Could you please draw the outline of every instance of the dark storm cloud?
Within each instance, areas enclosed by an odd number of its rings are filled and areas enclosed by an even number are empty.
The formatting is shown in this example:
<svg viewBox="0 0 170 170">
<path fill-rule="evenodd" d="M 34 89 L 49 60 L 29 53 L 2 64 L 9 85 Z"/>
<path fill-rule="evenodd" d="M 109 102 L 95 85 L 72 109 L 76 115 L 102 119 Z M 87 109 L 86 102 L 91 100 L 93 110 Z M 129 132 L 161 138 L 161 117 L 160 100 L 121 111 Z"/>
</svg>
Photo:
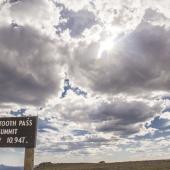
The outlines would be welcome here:
<svg viewBox="0 0 170 170">
<path fill-rule="evenodd" d="M 10 3 L 15 3 L 23 0 L 9 0 Z"/>
<path fill-rule="evenodd" d="M 153 116 L 156 112 L 155 108 L 150 107 L 145 104 L 141 102 L 117 102 L 113 103 L 104 103 L 99 106 L 96 110 L 89 114 L 90 119 L 93 121 L 100 122 L 99 124 L 98 122 L 96 129 L 97 131 L 106 132 L 114 132 L 115 134 L 124 135 L 130 135 L 139 132 L 140 128 L 140 124 L 148 119 L 153 117 Z"/>
<path fill-rule="evenodd" d="M 170 71 L 169 67 L 170 63 L 170 47 L 170 30 L 162 26 L 156 26 L 146 21 L 154 20 L 151 14 L 147 14 L 144 19 L 138 26 L 134 31 L 114 42 L 113 49 L 114 50 L 103 53 L 102 57 L 96 61 L 91 59 L 92 57 L 97 56 L 97 52 L 93 53 L 96 47 L 94 47 L 92 53 L 83 53 L 87 46 L 79 46 L 75 51 L 75 58 L 81 67 L 71 67 L 70 72 L 78 78 L 79 78 L 79 83 L 83 85 L 89 85 L 92 90 L 97 93 L 115 94 L 120 93 L 126 93 L 139 94 L 143 92 L 157 91 L 162 90 L 166 91 L 170 90 Z M 91 62 L 87 65 L 83 66 L 84 60 L 83 57 Z M 156 18 L 160 16 L 158 15 Z"/>
<path fill-rule="evenodd" d="M 103 121 L 108 121 L 112 119 L 113 120 L 118 120 L 119 123 L 124 125 L 131 124 L 144 121 L 148 118 L 153 116 L 154 112 L 154 110 L 152 111 L 150 107 L 145 104 L 141 102 L 125 102 L 121 101 L 119 102 L 105 103 L 101 103 L 97 108 L 96 110 L 89 114 L 89 118 L 94 121 L 100 122 Z"/>
<path fill-rule="evenodd" d="M 0 102 L 9 102 L 29 104 L 40 104 L 44 102 L 49 96 L 56 93 L 58 88 L 58 76 L 56 73 L 56 69 L 55 62 L 53 54 L 54 49 L 53 44 L 47 37 L 43 36 L 35 30 L 30 27 L 21 27 L 5 26 L 0 28 L 0 52 L 1 50 L 0 59 Z"/>
<path fill-rule="evenodd" d="M 61 112 L 61 117 L 66 121 L 71 122 L 73 121 L 79 123 L 90 123 L 90 127 L 91 125 L 96 131 L 100 132 L 104 132 L 113 133 L 117 135 L 121 135 L 126 136 L 139 132 L 141 128 L 143 123 L 152 118 L 156 114 L 160 112 L 161 111 L 161 107 L 156 105 L 150 106 L 147 104 L 141 101 L 142 102 L 133 101 L 129 102 L 120 100 L 120 101 L 105 102 L 101 102 L 88 106 L 84 106 L 78 105 L 73 108 L 71 104 L 71 103 L 67 106 L 65 107 L 65 111 Z"/>
<path fill-rule="evenodd" d="M 83 9 L 76 12 L 75 11 L 66 9 L 64 5 L 60 3 L 56 3 L 56 6 L 62 8 L 61 12 L 60 13 L 60 22 L 56 27 L 55 25 L 56 30 L 56 33 L 59 34 L 63 32 L 68 29 L 72 37 L 77 37 L 81 36 L 81 35 L 85 29 L 89 29 L 90 28 L 96 23 L 95 15 L 91 12 Z"/>
<path fill-rule="evenodd" d="M 125 125 L 127 126 L 117 123 L 116 123 L 109 121 L 109 122 L 102 124 L 104 125 L 99 125 L 96 130 L 99 132 L 107 132 L 105 133 L 111 132 L 117 135 L 122 136 L 128 136 L 139 132 L 140 128 L 140 126 L 135 127 L 134 125 Z"/>
</svg>

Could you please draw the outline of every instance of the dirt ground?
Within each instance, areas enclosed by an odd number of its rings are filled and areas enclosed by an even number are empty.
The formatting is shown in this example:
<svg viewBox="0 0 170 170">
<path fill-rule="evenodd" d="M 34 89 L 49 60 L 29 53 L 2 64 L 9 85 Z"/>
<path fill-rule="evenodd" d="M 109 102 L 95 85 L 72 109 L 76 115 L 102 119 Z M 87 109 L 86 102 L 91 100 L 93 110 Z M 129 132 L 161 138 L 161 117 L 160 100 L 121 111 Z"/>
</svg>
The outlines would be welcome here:
<svg viewBox="0 0 170 170">
<path fill-rule="evenodd" d="M 170 170 L 170 160 L 158 160 L 156 161 L 145 161 L 129 162 L 111 163 L 82 163 L 64 164 L 66 163 L 61 164 L 43 163 L 36 167 L 35 170 Z"/>
</svg>

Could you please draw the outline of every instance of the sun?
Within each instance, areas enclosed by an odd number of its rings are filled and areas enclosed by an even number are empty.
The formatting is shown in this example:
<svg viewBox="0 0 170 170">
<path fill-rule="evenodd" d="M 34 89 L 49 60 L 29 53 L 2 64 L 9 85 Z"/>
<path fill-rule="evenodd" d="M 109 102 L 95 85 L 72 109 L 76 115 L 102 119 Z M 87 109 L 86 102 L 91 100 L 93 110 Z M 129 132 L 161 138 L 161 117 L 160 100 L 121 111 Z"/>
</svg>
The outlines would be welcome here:
<svg viewBox="0 0 170 170">
<path fill-rule="evenodd" d="M 111 51 L 114 46 L 114 40 L 110 38 L 107 39 L 103 41 L 101 41 L 99 46 L 100 46 L 98 51 L 98 55 L 97 58 L 101 58 L 104 53 L 104 52 L 108 52 Z"/>
<path fill-rule="evenodd" d="M 104 56 L 105 52 L 107 52 L 107 53 L 112 51 L 115 47 L 117 43 L 118 42 L 120 37 L 118 36 L 120 36 L 122 32 L 122 28 L 120 28 L 120 27 L 107 24 L 104 28 L 103 31 L 103 35 L 105 36 L 102 36 L 101 40 L 99 42 L 99 48 L 97 58 L 99 59 Z"/>
</svg>

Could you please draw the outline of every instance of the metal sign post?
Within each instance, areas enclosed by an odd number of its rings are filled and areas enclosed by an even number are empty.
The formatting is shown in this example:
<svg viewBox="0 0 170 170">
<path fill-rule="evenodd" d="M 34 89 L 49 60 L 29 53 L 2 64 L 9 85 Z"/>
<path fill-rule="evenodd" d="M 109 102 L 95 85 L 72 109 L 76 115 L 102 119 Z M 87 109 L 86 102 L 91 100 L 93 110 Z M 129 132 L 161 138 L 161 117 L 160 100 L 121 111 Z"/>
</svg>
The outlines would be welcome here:
<svg viewBox="0 0 170 170">
<path fill-rule="evenodd" d="M 0 147 L 24 147 L 25 149 L 25 155 L 24 166 L 24 170 L 33 170 L 34 164 L 34 149 L 36 145 L 37 125 L 37 121 L 38 117 L 36 116 L 32 116 L 34 117 L 10 117 L 0 118 Z"/>
</svg>

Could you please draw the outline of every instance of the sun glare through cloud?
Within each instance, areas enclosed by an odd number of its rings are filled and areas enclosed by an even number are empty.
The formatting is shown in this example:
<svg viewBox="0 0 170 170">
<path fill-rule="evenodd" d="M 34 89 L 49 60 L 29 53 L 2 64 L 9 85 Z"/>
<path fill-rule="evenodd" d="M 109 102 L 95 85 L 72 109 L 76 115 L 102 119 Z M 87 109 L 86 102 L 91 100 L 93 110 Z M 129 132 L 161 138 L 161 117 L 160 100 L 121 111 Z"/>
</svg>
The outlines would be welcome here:
<svg viewBox="0 0 170 170">
<path fill-rule="evenodd" d="M 100 59 L 101 57 L 105 57 L 103 56 L 105 52 L 109 52 L 113 49 L 114 45 L 114 43 L 115 43 L 113 39 L 107 39 L 105 40 L 100 42 L 100 45 L 97 58 Z"/>
<path fill-rule="evenodd" d="M 119 40 L 119 36 L 122 32 L 123 34 L 123 32 L 122 28 L 121 28 L 117 26 L 111 26 L 111 25 L 106 23 L 105 27 L 103 29 L 102 38 L 99 42 L 100 46 L 99 44 L 99 48 L 97 58 L 100 59 L 102 57 L 104 57 L 105 53 L 108 53 L 112 51 L 118 42 Z"/>
</svg>

